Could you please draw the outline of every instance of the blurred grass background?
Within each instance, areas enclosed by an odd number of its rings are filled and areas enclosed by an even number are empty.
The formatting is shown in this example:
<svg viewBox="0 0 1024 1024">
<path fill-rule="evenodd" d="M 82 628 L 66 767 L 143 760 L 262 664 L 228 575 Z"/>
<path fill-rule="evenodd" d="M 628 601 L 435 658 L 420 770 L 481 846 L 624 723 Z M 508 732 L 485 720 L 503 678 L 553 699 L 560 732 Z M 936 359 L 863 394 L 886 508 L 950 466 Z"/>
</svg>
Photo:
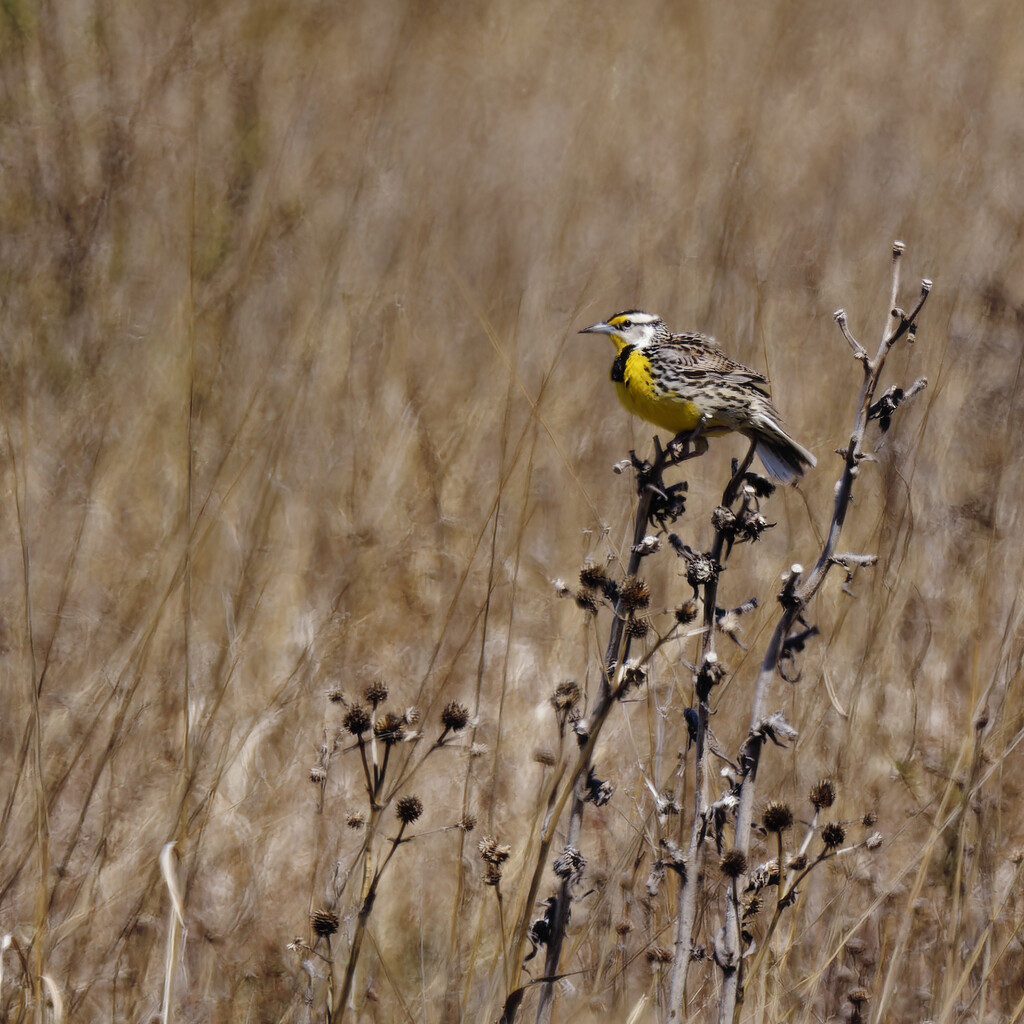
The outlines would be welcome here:
<svg viewBox="0 0 1024 1024">
<path fill-rule="evenodd" d="M 936 281 L 916 345 L 893 354 L 891 383 L 927 375 L 930 388 L 899 416 L 863 480 L 843 548 L 882 556 L 845 596 L 834 581 L 812 612 L 824 638 L 805 655 L 802 682 L 775 695 L 802 734 L 795 752 L 773 751 L 769 788 L 799 793 L 824 773 L 839 779 L 843 815 L 876 810 L 891 844 L 865 866 L 836 869 L 815 897 L 776 995 L 836 1015 L 846 985 L 880 986 L 898 949 L 903 1011 L 938 1017 L 962 959 L 942 934 L 962 898 L 957 940 L 972 949 L 1017 878 L 1008 856 L 1020 842 L 1020 425 L 1024 25 L 1012 3 L 560 3 L 135 4 L 13 0 L 0 9 L 0 250 L 4 504 L 0 618 L 5 690 L 0 919 L 57 982 L 75 1019 L 137 1019 L 158 1009 L 167 900 L 156 863 L 163 842 L 179 839 L 189 916 L 179 1008 L 187 1019 L 276 1020 L 297 1013 L 298 959 L 286 950 L 353 842 L 343 827 L 359 781 L 344 758 L 332 772 L 322 816 L 306 774 L 333 719 L 324 694 L 334 686 L 356 696 L 377 674 L 428 718 L 453 697 L 477 711 L 482 757 L 452 757 L 419 780 L 426 829 L 454 822 L 467 806 L 520 853 L 540 777 L 531 753 L 555 736 L 546 697 L 562 678 L 592 679 L 594 650 L 572 602 L 558 602 L 550 582 L 625 542 L 632 484 L 609 467 L 651 436 L 618 407 L 607 378 L 612 349 L 575 331 L 624 307 L 650 308 L 676 328 L 710 331 L 733 357 L 767 372 L 789 429 L 820 458 L 807 483 L 772 499 L 773 532 L 729 568 L 726 601 L 762 598 L 720 697 L 718 740 L 734 751 L 747 722 L 726 712 L 751 684 L 780 569 L 815 556 L 861 376 L 830 315 L 840 305 L 869 349 L 884 324 L 891 240 L 905 239 L 908 306 L 923 275 Z M 407 886 L 382 893 L 364 1019 L 434 1018 L 450 943 L 451 892 L 436 880 L 460 855 L 445 833 L 406 857 Z M 625 710 L 598 756 L 622 798 L 590 838 L 590 865 L 621 882 L 624 821 L 646 799 L 636 771 L 650 707 Z M 697 545 L 740 441 L 725 439 L 687 472 L 691 494 L 684 540 Z M 981 761 L 995 771 L 951 834 L 934 831 L 939 798 L 960 786 L 977 714 L 988 704 Z M 960 1019 L 1004 1019 L 1020 986 L 1019 910 L 1007 914 L 1007 955 Z M 459 951 L 494 948 L 493 913 L 469 842 L 467 932 Z M 659 660 L 652 687 L 677 738 L 690 675 L 676 656 Z M 663 607 L 688 596 L 667 556 L 651 586 Z M 862 912 L 863 959 L 826 958 Z M 468 982 L 460 1005 L 467 1020 L 495 1007 Z M 582 1020 L 592 995 L 584 979 L 565 1003 Z M 903 949 L 894 943 L 909 906 L 917 916 Z M 611 891 L 608 915 L 630 914 L 628 897 Z M 642 992 L 650 973 L 639 955 L 630 984 Z M 906 897 L 919 863 L 927 881 Z"/>
</svg>

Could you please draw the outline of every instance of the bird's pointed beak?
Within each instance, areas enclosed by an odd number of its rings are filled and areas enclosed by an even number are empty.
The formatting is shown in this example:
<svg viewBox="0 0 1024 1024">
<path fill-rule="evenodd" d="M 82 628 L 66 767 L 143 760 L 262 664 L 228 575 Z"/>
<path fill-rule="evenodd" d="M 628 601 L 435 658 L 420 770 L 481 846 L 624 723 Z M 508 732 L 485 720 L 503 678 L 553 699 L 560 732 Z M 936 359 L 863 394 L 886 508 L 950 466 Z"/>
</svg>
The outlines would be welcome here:
<svg viewBox="0 0 1024 1024">
<path fill-rule="evenodd" d="M 579 333 L 597 333 L 609 335 L 615 333 L 615 328 L 605 322 L 599 322 L 583 329 Z"/>
</svg>

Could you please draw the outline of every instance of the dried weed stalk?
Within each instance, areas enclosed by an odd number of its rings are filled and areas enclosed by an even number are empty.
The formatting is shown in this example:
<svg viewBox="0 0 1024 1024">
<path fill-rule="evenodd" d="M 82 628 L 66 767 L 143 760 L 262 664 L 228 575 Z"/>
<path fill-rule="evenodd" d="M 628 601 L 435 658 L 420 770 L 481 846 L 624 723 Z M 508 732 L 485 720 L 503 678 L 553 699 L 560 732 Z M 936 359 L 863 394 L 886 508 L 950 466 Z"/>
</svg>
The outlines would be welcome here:
<svg viewBox="0 0 1024 1024">
<path fill-rule="evenodd" d="M 706 955 L 694 939 L 698 902 L 705 897 L 708 842 L 713 840 L 727 884 L 724 919 L 711 945 L 722 978 L 717 1019 L 723 1024 L 738 1021 L 745 983 L 761 969 L 781 916 L 795 901 L 798 885 L 818 866 L 853 849 L 876 849 L 881 840 L 874 832 L 848 845 L 849 822 L 819 822 L 819 814 L 835 801 L 835 784 L 824 779 L 811 790 L 813 816 L 798 848 L 788 849 L 785 836 L 795 824 L 792 810 L 783 801 L 769 801 L 762 813 L 762 830 L 774 838 L 775 856 L 755 868 L 748 863 L 761 755 L 766 742 L 785 748 L 797 735 L 781 710 L 768 714 L 764 701 L 775 673 L 792 682 L 799 676 L 797 657 L 818 629 L 807 619 L 807 608 L 834 565 L 849 573 L 874 563 L 875 555 L 838 553 L 838 543 L 862 465 L 873 458 L 865 449 L 866 432 L 872 419 L 886 432 L 897 409 L 927 385 L 923 377 L 906 388 L 892 387 L 876 398 L 888 353 L 901 338 L 912 338 L 931 285 L 926 279 L 910 313 L 897 307 L 902 242 L 893 246 L 892 296 L 882 339 L 873 358 L 852 335 L 842 309 L 834 316 L 865 373 L 849 443 L 840 453 L 844 461 L 826 539 L 810 571 L 795 563 L 783 574 L 778 597 L 780 613 L 762 658 L 750 707 L 748 733 L 734 759 L 709 745 L 710 695 L 727 673 L 714 648 L 719 631 L 736 638 L 737 618 L 757 604 L 754 598 L 731 610 L 718 606 L 718 580 L 737 544 L 755 542 L 771 525 L 762 509 L 774 486 L 750 470 L 754 448 L 737 464 L 712 519 L 714 538 L 709 551 L 695 551 L 669 530 L 684 511 L 685 483 L 666 484 L 664 471 L 707 449 L 688 438 L 663 449 L 655 437 L 655 456 L 649 463 L 632 456 L 639 497 L 628 564 L 622 578 L 613 578 L 603 567 L 588 563 L 581 572 L 577 591 L 561 586 L 594 621 L 601 607 L 612 613 L 597 693 L 586 712 L 580 710 L 581 693 L 577 684 L 562 684 L 551 697 L 560 738 L 575 737 L 576 752 L 561 754 L 543 797 L 545 810 L 509 956 L 513 964 L 527 962 L 545 947 L 544 977 L 508 988 L 501 1021 L 514 1021 L 529 984 L 541 984 L 536 1021 L 548 1022 L 573 900 L 578 897 L 584 862 L 580 851 L 584 806 L 611 788 L 596 777 L 593 748 L 612 708 L 633 686 L 643 685 L 650 657 L 702 611 L 700 658 L 693 670 L 694 704 L 685 715 L 694 757 L 694 788 L 689 840 L 684 848 L 665 836 L 647 887 L 654 894 L 669 876 L 675 880 L 676 917 L 672 952 L 651 945 L 647 956 L 668 967 L 666 1018 L 672 1022 L 686 1017 L 686 985 L 689 963 Z M 652 528 L 663 535 L 682 562 L 693 595 L 677 610 L 673 626 L 656 640 L 642 660 L 630 660 L 631 642 L 649 635 L 650 625 L 644 614 L 651 597 L 639 574 L 644 558 L 661 549 L 661 538 L 647 533 Z M 552 846 L 567 806 L 563 851 L 554 861 L 558 884 L 540 919 L 533 919 L 542 879 L 552 858 Z M 711 751 L 727 764 L 728 789 L 711 800 L 708 762 Z M 770 889 L 775 889 L 774 908 L 757 948 L 750 931 Z"/>
</svg>

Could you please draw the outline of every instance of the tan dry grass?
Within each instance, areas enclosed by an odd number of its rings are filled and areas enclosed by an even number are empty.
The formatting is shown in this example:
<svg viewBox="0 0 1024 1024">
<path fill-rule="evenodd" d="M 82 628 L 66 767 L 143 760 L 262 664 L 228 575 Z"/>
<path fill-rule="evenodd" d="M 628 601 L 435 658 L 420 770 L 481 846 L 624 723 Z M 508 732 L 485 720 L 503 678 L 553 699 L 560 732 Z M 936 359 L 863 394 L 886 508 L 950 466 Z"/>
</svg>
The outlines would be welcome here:
<svg viewBox="0 0 1024 1024">
<path fill-rule="evenodd" d="M 770 762 L 772 785 L 799 796 L 822 773 L 838 777 L 845 817 L 876 807 L 890 847 L 815 881 L 761 1013 L 838 1014 L 853 983 L 880 992 L 897 949 L 893 1014 L 941 1017 L 952 980 L 1017 881 L 1006 854 L 1020 841 L 1019 729 L 1020 571 L 1021 76 L 1024 28 L 1012 4 L 702 5 L 523 4 L 87 5 L 4 6 L 0 101 L 4 527 L 2 619 L 7 690 L 0 887 L 3 929 L 36 946 L 35 968 L 59 985 L 73 1019 L 135 1019 L 159 1007 L 167 902 L 157 863 L 164 842 L 179 839 L 188 916 L 179 1013 L 203 1019 L 281 1019 L 297 1012 L 298 963 L 284 948 L 355 847 L 342 821 L 359 796 L 353 761 L 333 764 L 322 817 L 305 774 L 318 753 L 331 685 L 355 694 L 378 672 L 430 721 L 451 696 L 479 706 L 484 758 L 441 762 L 420 782 L 425 829 L 456 820 L 467 801 L 521 859 L 540 781 L 531 750 L 555 742 L 546 695 L 562 677 L 593 678 L 594 644 L 547 583 L 625 539 L 631 486 L 607 468 L 650 435 L 615 406 L 606 377 L 608 353 L 573 331 L 633 303 L 716 334 L 734 356 L 769 371 L 789 425 L 823 464 L 804 489 L 773 500 L 777 529 L 728 573 L 729 596 L 766 598 L 745 639 L 756 649 L 780 567 L 812 550 L 830 508 L 831 450 L 844 442 L 859 374 L 829 316 L 841 304 L 865 339 L 881 328 L 889 241 L 906 238 L 911 268 L 937 281 L 917 347 L 895 359 L 894 380 L 927 374 L 932 386 L 899 420 L 863 484 L 844 548 L 880 552 L 879 568 L 858 576 L 852 602 L 832 585 L 814 609 L 824 640 L 805 657 L 803 683 L 777 689 L 802 739 Z M 657 782 L 668 783 L 690 676 L 677 661 L 660 660 L 652 690 L 670 715 L 633 705 L 611 722 L 598 761 L 619 786 L 617 805 L 589 822 L 588 859 L 614 883 L 576 913 L 567 970 L 599 965 L 615 943 L 607 922 L 632 915 L 626 970 L 609 990 L 578 977 L 564 1010 L 586 1020 L 589 997 L 632 1008 L 652 983 L 641 951 L 654 935 L 638 901 L 647 867 L 633 868 L 630 835 L 650 806 L 635 765 L 658 751 Z M 438 1016 L 450 946 L 457 838 L 447 833 L 400 851 L 405 882 L 382 893 L 365 970 L 376 999 L 366 1017 Z M 494 1013 L 495 910 L 468 842 L 454 1000 L 468 1017 Z M 972 720 L 987 700 L 986 784 L 963 808 L 963 826 L 932 840 L 938 807 L 952 808 L 971 758 Z M 694 539 L 737 443 L 720 440 L 689 475 Z M 734 750 L 754 663 L 736 652 L 715 731 Z M 1002 1019 L 1012 1009 L 1014 973 L 995 953 L 976 1019 Z M 37 706 L 48 840 L 41 841 L 31 758 Z M 668 560 L 651 586 L 663 605 L 679 600 L 681 584 Z M 714 1005 L 711 968 L 692 977 L 694 1006 Z M 836 951 L 864 914 L 860 958 Z M 1013 895 L 992 950 L 1021 920 Z M 822 684 L 826 676 L 849 718 L 839 717 Z"/>
</svg>

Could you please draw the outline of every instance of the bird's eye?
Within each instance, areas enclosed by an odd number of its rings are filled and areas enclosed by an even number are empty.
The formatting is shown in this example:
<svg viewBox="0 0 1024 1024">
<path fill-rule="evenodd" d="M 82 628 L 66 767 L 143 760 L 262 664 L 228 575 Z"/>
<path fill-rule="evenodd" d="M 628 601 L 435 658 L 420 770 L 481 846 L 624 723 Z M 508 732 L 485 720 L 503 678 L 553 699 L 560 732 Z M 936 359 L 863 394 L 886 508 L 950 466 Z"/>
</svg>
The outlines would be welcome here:
<svg viewBox="0 0 1024 1024">
<path fill-rule="evenodd" d="M 620 326 L 624 329 L 628 329 L 632 327 L 633 323 L 628 319 L 627 319 L 620 322 Z"/>
</svg>

